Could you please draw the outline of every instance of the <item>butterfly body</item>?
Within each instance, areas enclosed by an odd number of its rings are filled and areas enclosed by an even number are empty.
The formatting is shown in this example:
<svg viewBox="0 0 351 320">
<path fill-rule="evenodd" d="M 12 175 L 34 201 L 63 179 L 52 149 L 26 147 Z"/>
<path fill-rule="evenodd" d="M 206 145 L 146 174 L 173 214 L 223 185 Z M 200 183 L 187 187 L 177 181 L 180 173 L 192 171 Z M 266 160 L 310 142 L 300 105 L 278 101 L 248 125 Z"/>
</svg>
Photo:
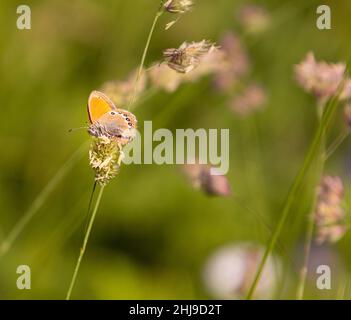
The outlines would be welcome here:
<svg viewBox="0 0 351 320">
<path fill-rule="evenodd" d="M 104 94 L 98 91 L 94 91 L 89 95 L 88 106 L 88 111 L 89 119 L 91 124 L 88 131 L 92 136 L 105 136 L 114 139 L 122 145 L 124 145 L 131 141 L 135 137 L 137 122 L 136 118 L 131 112 L 116 107 L 112 101 Z"/>
</svg>

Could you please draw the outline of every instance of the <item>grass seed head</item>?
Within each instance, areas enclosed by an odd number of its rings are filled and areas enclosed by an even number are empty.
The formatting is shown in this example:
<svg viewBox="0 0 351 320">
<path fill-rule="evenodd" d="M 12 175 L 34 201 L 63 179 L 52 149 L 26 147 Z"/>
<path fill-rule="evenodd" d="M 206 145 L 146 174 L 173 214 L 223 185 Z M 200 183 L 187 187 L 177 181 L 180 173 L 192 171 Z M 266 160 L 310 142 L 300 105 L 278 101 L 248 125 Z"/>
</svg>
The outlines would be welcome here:
<svg viewBox="0 0 351 320">
<path fill-rule="evenodd" d="M 234 97 L 232 101 L 231 109 L 238 114 L 242 116 L 246 116 L 262 108 L 266 104 L 267 96 L 265 91 L 260 85 L 252 84 L 247 87 L 244 90 L 240 95 Z"/>
<path fill-rule="evenodd" d="M 204 40 L 200 42 L 195 42 L 189 43 L 185 42 L 178 48 L 174 48 L 166 49 L 163 53 L 164 59 L 167 63 L 170 68 L 180 73 L 188 73 L 194 69 L 200 64 L 201 60 L 209 51 L 214 49 L 215 45 L 211 42 L 207 40 Z"/>
<path fill-rule="evenodd" d="M 332 243 L 338 241 L 343 236 L 346 231 L 346 227 L 343 222 L 344 218 L 344 211 L 341 204 L 343 197 L 343 191 L 344 189 L 342 181 L 339 177 L 328 176 L 324 176 L 317 190 L 317 199 L 315 215 L 315 220 L 317 232 L 316 241 L 319 245 L 326 242 Z"/>
<path fill-rule="evenodd" d="M 267 30 L 271 22 L 271 17 L 267 10 L 263 7 L 255 5 L 245 5 L 240 9 L 238 19 L 245 31 L 254 34 L 258 34 Z"/>
<path fill-rule="evenodd" d="M 185 13 L 191 10 L 193 6 L 193 1 L 191 0 L 167 0 L 164 4 L 163 6 L 166 11 L 170 13 L 181 14 Z"/>
<path fill-rule="evenodd" d="M 231 32 L 228 32 L 223 35 L 220 42 L 220 46 L 221 50 L 218 51 L 217 65 L 217 69 L 215 73 L 215 77 L 214 82 L 215 86 L 219 91 L 228 92 L 232 92 L 234 87 L 243 79 L 249 72 L 250 68 L 250 62 L 244 46 L 237 35 Z"/>
<path fill-rule="evenodd" d="M 339 86 L 343 79 L 346 66 L 342 63 L 333 64 L 329 63 L 323 61 L 319 62 L 316 61 L 313 53 L 309 52 L 304 60 L 299 64 L 295 66 L 295 73 L 296 79 L 300 86 L 307 92 L 311 93 L 322 103 L 326 101 L 336 93 Z"/>
<path fill-rule="evenodd" d="M 201 190 L 208 195 L 212 196 L 227 197 L 231 195 L 232 193 L 230 185 L 228 179 L 225 175 L 211 175 L 211 168 L 209 165 L 201 164 L 188 164 L 183 167 L 184 171 L 186 175 L 189 179 L 194 188 Z"/>
<path fill-rule="evenodd" d="M 95 172 L 95 179 L 99 184 L 104 185 L 106 184 L 118 174 L 119 168 L 119 161 L 121 154 L 121 149 L 118 145 L 116 141 L 105 136 L 99 136 L 101 137 L 94 138 L 91 147 L 89 151 L 89 155 L 90 165 Z"/>
</svg>

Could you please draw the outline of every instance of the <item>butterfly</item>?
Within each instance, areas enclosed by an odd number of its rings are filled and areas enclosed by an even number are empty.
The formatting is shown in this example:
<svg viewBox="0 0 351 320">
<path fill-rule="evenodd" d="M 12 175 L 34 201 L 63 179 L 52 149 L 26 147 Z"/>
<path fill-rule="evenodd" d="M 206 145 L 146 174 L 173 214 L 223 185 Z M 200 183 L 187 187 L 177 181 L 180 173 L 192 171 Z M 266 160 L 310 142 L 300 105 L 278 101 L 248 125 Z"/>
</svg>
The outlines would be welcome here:
<svg viewBox="0 0 351 320">
<path fill-rule="evenodd" d="M 132 113 L 126 110 L 118 108 L 115 105 L 106 95 L 98 91 L 92 91 L 88 100 L 88 116 L 91 124 L 88 131 L 91 135 L 99 137 L 101 136 L 105 136 L 109 138 L 114 139 L 122 146 L 130 142 L 135 136 L 137 124 L 137 119 Z"/>
</svg>

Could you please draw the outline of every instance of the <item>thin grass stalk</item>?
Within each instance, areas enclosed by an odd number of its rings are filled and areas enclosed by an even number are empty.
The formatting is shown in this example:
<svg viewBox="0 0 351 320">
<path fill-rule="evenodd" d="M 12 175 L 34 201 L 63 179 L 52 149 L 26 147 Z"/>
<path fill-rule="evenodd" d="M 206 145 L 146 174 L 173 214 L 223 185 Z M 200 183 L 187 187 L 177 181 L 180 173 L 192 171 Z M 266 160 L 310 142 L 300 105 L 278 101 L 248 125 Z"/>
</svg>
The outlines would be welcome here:
<svg viewBox="0 0 351 320">
<path fill-rule="evenodd" d="M 308 271 L 308 266 L 311 248 L 315 223 L 315 213 L 316 215 L 315 209 L 317 196 L 315 192 L 313 202 L 311 207 L 313 212 L 308 216 L 308 221 L 304 246 L 304 250 L 303 265 L 300 271 L 300 275 L 297 287 L 297 294 L 296 296 L 297 300 L 302 300 L 304 296 L 306 282 Z M 317 175 L 318 178 L 322 175 L 324 167 L 324 148 L 322 148 L 319 169 Z"/>
<path fill-rule="evenodd" d="M 328 148 L 323 156 L 325 162 L 329 157 L 330 157 L 345 140 L 350 134 L 351 132 L 349 129 L 344 132 L 341 133 Z"/>
<path fill-rule="evenodd" d="M 326 109 L 322 117 L 322 120 L 319 125 L 318 128 L 303 164 L 294 180 L 294 181 L 288 193 L 287 199 L 283 208 L 281 216 L 275 230 L 270 239 L 260 263 L 253 282 L 249 290 L 246 299 L 251 300 L 261 276 L 268 257 L 273 250 L 290 211 L 296 195 L 300 188 L 307 171 L 316 155 L 320 146 L 325 130 L 329 126 L 334 114 L 337 104 L 339 94 L 338 94 L 331 98 L 326 106 Z"/>
<path fill-rule="evenodd" d="M 308 217 L 308 221 L 307 225 L 306 234 L 303 252 L 303 265 L 300 271 L 299 280 L 298 279 L 296 298 L 298 301 L 303 299 L 306 282 L 308 271 L 308 266 L 311 247 L 313 239 L 314 226 L 315 214 L 315 208 L 317 201 L 317 195 L 318 194 L 314 193 L 311 209 L 311 213 Z M 320 153 L 320 159 L 318 165 L 319 165 L 319 169 L 316 175 L 318 179 L 322 175 L 324 167 L 325 159 L 325 131 L 323 134 L 323 141 Z M 323 114 L 324 109 L 324 105 L 319 105 L 318 112 L 318 118 L 320 122 Z"/>
<path fill-rule="evenodd" d="M 6 254 L 11 248 L 13 244 L 18 237 L 31 220 L 36 214 L 43 205 L 49 196 L 55 188 L 65 176 L 69 171 L 83 156 L 88 143 L 85 142 L 77 149 L 58 171 L 52 179 L 48 183 L 33 202 L 29 209 L 25 212 L 21 218 L 15 225 L 7 236 L 2 243 L 0 247 L 0 258 Z"/>
<path fill-rule="evenodd" d="M 264 215 L 259 211 L 253 209 L 246 204 L 245 203 L 243 199 L 239 197 L 238 193 L 236 191 L 236 194 L 232 197 L 237 205 L 249 213 L 256 217 L 259 223 L 264 226 L 267 231 L 268 231 L 270 237 L 273 233 L 273 229 L 265 219 Z M 287 249 L 283 244 L 278 241 L 277 243 L 277 247 L 281 253 L 281 254 L 285 256 L 289 262 L 291 266 L 295 267 L 295 263 L 291 256 L 289 254 Z"/>
<path fill-rule="evenodd" d="M 312 213 L 309 218 L 306 235 L 306 238 L 304 248 L 304 259 L 303 266 L 300 272 L 300 276 L 297 288 L 297 297 L 296 295 L 297 300 L 302 300 L 304 297 L 306 282 L 308 271 L 308 265 L 311 247 L 313 239 L 313 235 L 315 220 L 315 208 L 317 195 L 315 193 L 312 209 Z M 348 136 L 350 133 L 349 129 L 339 135 L 329 147 L 326 151 L 325 148 L 325 132 L 323 137 L 324 142 L 322 148 L 320 163 L 320 168 L 318 176 L 321 176 L 323 172 L 325 162 L 337 149 Z"/>
<path fill-rule="evenodd" d="M 66 296 L 66 300 L 70 300 L 71 294 L 76 280 L 81 262 L 84 255 L 89 238 L 92 228 L 101 200 L 105 185 L 102 185 L 100 189 L 94 209 L 90 218 L 86 233 L 84 238 L 83 243 L 77 262 L 73 275 L 68 291 Z"/>
<path fill-rule="evenodd" d="M 97 183 L 95 180 L 93 186 L 91 193 L 89 201 L 87 213 L 86 218 L 85 232 L 86 232 L 88 227 L 89 221 L 89 216 L 91 209 L 91 208 L 93 201 L 94 196 L 97 185 Z"/>
<path fill-rule="evenodd" d="M 312 215 L 309 215 L 309 219 L 307 228 L 305 244 L 304 245 L 304 250 L 303 265 L 300 271 L 299 279 L 297 287 L 297 291 L 296 298 L 298 300 L 303 300 L 305 289 L 306 282 L 308 271 L 308 265 L 311 247 L 312 241 L 313 241 L 314 223 L 314 214 L 310 214 Z"/>
<path fill-rule="evenodd" d="M 47 263 L 47 258 L 53 254 L 58 254 L 60 249 L 62 248 L 75 232 L 78 228 L 84 226 L 84 222 L 88 222 L 86 217 L 82 215 L 75 214 L 76 212 L 81 211 L 82 207 L 86 208 L 86 203 L 87 193 L 84 193 L 80 198 L 78 202 L 66 213 L 66 217 L 59 222 L 55 228 L 46 239 L 45 244 L 37 248 L 30 256 L 28 264 L 34 269 Z M 90 190 L 89 194 L 91 194 Z"/>
<path fill-rule="evenodd" d="M 158 90 L 160 89 L 152 87 L 154 88 L 150 88 L 144 92 L 142 96 L 131 105 L 129 109 L 132 111 L 136 109 L 139 105 L 141 105 L 146 101 L 150 99 L 160 91 Z"/>
<path fill-rule="evenodd" d="M 147 54 L 151 41 L 155 28 L 157 24 L 158 20 L 163 13 L 163 4 L 164 0 L 161 0 L 160 6 L 156 14 L 154 19 L 150 30 L 148 36 L 146 43 L 138 70 L 135 82 L 132 96 L 130 102 L 129 107 L 133 104 L 136 97 L 137 90 L 137 86 L 141 76 L 144 66 Z"/>
</svg>

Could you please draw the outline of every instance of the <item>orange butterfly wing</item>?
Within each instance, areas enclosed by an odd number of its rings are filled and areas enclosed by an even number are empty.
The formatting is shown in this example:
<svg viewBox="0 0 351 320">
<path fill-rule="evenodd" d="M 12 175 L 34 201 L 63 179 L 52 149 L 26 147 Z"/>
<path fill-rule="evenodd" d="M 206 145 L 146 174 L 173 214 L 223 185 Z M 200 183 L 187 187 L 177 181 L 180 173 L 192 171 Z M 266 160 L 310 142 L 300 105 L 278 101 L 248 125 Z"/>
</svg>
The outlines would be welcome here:
<svg viewBox="0 0 351 320">
<path fill-rule="evenodd" d="M 110 111 L 112 110 L 116 110 L 117 109 L 113 102 L 104 94 L 98 91 L 92 91 L 89 97 L 88 102 L 88 113 L 90 122 L 93 123 L 95 122 L 105 114 Z"/>
</svg>

